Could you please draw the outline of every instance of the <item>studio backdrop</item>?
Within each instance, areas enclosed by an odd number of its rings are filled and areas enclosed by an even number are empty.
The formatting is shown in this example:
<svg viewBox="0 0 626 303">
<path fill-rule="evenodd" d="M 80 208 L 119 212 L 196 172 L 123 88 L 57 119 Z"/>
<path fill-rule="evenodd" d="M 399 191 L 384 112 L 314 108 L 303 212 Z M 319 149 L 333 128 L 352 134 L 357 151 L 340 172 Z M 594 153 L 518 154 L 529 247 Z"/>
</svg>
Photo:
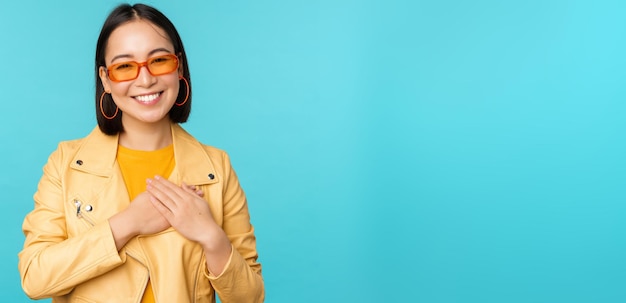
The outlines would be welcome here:
<svg viewBox="0 0 626 303">
<path fill-rule="evenodd" d="M 184 127 L 204 143 L 226 150 L 245 190 L 256 234 L 268 302 L 423 302 L 427 303 L 626 302 L 626 257 L 626 1 L 494 1 L 273 0 L 269 1 L 146 1 L 164 12 L 178 28 L 186 47 L 194 91 L 192 114 Z M 0 8 L 0 160 L 1 225 L 4 235 L 0 251 L 0 281 L 3 286 L 3 302 L 30 302 L 21 289 L 16 256 L 23 246 L 22 219 L 34 207 L 32 198 L 47 158 L 60 141 L 84 137 L 95 127 L 94 72 L 95 45 L 103 20 L 120 1 L 2 1 Z"/>
</svg>

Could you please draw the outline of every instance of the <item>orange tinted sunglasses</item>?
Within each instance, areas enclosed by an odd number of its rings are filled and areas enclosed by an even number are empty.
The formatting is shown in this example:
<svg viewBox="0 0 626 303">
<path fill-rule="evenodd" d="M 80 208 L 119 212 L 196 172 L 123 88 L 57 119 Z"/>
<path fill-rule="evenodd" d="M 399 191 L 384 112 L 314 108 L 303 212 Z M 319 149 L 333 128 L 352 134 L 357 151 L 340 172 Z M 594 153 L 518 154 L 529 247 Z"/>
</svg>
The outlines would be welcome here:
<svg viewBox="0 0 626 303">
<path fill-rule="evenodd" d="M 149 72 L 153 76 L 157 76 L 167 74 L 175 71 L 179 65 L 179 61 L 177 56 L 173 54 L 168 54 L 166 55 L 157 56 L 149 58 L 147 61 L 141 63 L 133 61 L 122 62 L 114 64 L 106 68 L 109 79 L 115 82 L 129 81 L 138 78 L 142 66 L 146 66 Z"/>
</svg>

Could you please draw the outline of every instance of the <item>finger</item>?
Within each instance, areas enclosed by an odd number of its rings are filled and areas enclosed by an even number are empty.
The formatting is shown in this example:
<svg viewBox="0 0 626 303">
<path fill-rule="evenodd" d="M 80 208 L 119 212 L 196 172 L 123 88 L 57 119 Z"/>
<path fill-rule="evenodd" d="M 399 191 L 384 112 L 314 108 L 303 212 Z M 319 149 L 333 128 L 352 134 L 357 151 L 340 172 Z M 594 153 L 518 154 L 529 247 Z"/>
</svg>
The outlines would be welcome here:
<svg viewBox="0 0 626 303">
<path fill-rule="evenodd" d="M 162 204 L 166 207 L 173 212 L 176 205 L 176 199 L 181 199 L 176 194 L 171 192 L 167 188 L 160 185 L 153 181 L 148 183 L 146 188 L 148 192 Z"/>
<path fill-rule="evenodd" d="M 197 189 L 196 186 L 192 185 L 189 185 L 184 182 L 183 182 L 181 186 L 181 187 L 185 192 L 190 193 L 195 193 Z"/>
<path fill-rule="evenodd" d="M 202 197 L 204 196 L 204 192 L 196 186 L 194 185 L 189 185 L 184 182 L 183 181 L 181 187 L 187 192 Z"/>
<path fill-rule="evenodd" d="M 162 216 L 163 215 L 166 219 L 171 225 L 170 219 L 173 215 L 172 211 L 166 206 L 153 196 L 150 196 L 150 200 L 152 204 Z"/>
<path fill-rule="evenodd" d="M 156 175 L 154 178 L 155 181 L 160 184 L 170 189 L 170 190 L 177 191 L 181 188 L 167 179 L 162 177 L 163 176 Z"/>
<path fill-rule="evenodd" d="M 182 188 L 187 191 L 194 191 L 196 190 L 196 186 L 194 185 L 188 185 L 187 183 L 183 182 L 182 181 L 181 188 Z"/>
<path fill-rule="evenodd" d="M 184 191 L 179 187 L 175 185 L 169 181 L 157 175 L 154 179 L 148 179 L 147 181 L 148 185 L 153 187 L 157 189 L 163 193 L 169 196 L 172 200 L 176 201 L 184 196 Z"/>
</svg>

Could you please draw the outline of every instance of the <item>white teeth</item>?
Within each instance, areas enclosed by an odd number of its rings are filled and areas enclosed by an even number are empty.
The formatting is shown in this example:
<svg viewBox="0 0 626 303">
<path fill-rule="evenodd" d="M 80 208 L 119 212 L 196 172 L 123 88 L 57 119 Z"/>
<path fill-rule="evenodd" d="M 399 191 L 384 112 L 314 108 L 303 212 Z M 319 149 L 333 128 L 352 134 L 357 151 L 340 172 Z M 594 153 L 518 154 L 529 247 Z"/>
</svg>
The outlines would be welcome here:
<svg viewBox="0 0 626 303">
<path fill-rule="evenodd" d="M 141 102 L 146 102 L 144 103 L 150 102 L 154 100 L 159 97 L 160 93 L 154 93 L 156 94 L 147 95 L 143 95 L 137 96 L 134 98 Z"/>
</svg>

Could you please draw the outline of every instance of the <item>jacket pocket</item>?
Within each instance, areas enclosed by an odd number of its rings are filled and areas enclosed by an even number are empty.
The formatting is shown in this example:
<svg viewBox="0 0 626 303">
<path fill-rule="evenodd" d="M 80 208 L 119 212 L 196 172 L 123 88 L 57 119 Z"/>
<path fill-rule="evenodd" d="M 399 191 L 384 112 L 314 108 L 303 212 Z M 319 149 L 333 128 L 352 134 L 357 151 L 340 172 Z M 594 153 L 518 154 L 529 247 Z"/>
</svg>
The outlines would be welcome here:
<svg viewBox="0 0 626 303">
<path fill-rule="evenodd" d="M 76 198 L 72 200 L 72 205 L 73 203 L 77 219 L 81 219 L 85 222 L 92 228 L 95 224 L 93 219 L 89 214 L 89 212 L 91 212 L 93 208 L 91 205 L 85 203 L 80 199 Z"/>
<path fill-rule="evenodd" d="M 66 221 L 67 227 L 68 237 L 76 236 L 85 232 L 92 228 L 96 222 L 93 217 L 90 213 L 93 208 L 92 206 L 86 203 L 78 197 L 74 197 L 67 202 L 68 203 Z"/>
</svg>

